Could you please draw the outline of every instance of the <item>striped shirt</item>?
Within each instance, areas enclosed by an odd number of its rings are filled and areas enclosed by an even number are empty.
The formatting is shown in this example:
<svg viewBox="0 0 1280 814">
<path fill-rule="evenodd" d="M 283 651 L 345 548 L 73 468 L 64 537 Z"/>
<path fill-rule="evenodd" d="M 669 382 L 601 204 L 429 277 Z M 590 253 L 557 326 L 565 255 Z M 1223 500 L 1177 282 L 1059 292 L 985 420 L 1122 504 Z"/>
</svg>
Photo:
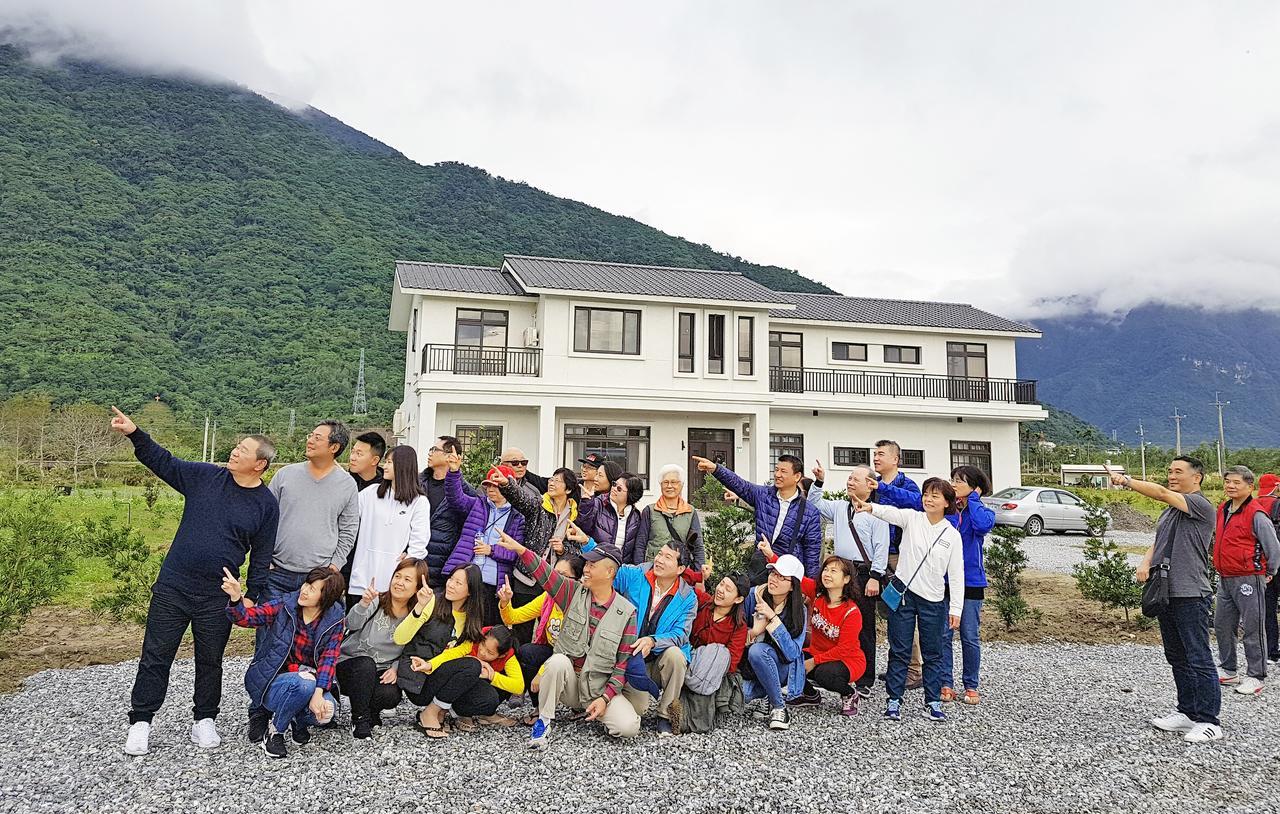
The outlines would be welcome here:
<svg viewBox="0 0 1280 814">
<path fill-rule="evenodd" d="M 521 568 L 527 572 L 532 569 L 531 576 L 546 592 L 557 606 L 567 613 L 570 602 L 580 586 L 580 582 L 560 574 L 545 560 L 537 556 L 533 551 L 526 549 L 520 559 Z M 625 682 L 626 669 L 637 635 L 636 619 L 633 613 L 626 626 L 618 647 L 616 660 L 602 696 L 608 701 L 621 692 Z M 613 590 L 607 603 L 600 604 L 592 599 L 589 610 L 588 635 L 593 639 L 599 622 L 608 610 L 618 593 Z M 573 660 L 575 670 L 580 672 L 586 657 L 580 657 Z"/>
</svg>

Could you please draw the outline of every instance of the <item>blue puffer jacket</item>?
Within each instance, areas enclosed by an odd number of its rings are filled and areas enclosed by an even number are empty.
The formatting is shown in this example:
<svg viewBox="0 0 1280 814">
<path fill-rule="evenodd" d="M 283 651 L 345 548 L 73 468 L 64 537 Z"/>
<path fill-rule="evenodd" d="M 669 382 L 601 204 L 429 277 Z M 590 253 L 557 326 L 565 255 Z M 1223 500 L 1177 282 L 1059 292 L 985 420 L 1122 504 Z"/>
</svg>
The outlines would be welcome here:
<svg viewBox="0 0 1280 814">
<path fill-rule="evenodd" d="M 619 569 L 614 582 L 614 587 L 637 608 L 637 638 L 650 634 L 655 640 L 654 654 L 659 654 L 671 647 L 679 647 L 687 661 L 691 656 L 690 635 L 698 604 L 696 593 L 684 579 L 677 577 L 675 594 L 659 616 L 655 629 L 651 632 L 645 632 L 651 610 L 650 606 L 652 590 L 648 575 L 652 568 L 652 562 L 641 565 L 624 565 Z"/>
<path fill-rule="evenodd" d="M 288 660 L 292 649 L 295 632 L 300 622 L 298 610 L 299 590 L 279 598 L 281 609 L 268 628 L 263 646 L 259 647 L 245 674 L 246 691 L 255 705 L 264 705 L 267 691 L 271 683 L 284 667 Z M 323 652 L 331 645 L 331 639 L 336 636 L 340 640 L 345 629 L 345 611 L 343 603 L 340 599 L 332 604 L 324 614 L 317 628 L 318 633 L 314 642 L 314 662 L 319 665 Z"/>
<path fill-rule="evenodd" d="M 882 503 L 900 508 L 919 508 L 910 504 L 904 503 L 892 503 L 887 497 L 891 490 L 886 490 L 882 492 L 880 487 L 888 486 L 895 490 L 915 494 L 918 500 L 920 493 L 919 487 L 915 482 L 899 471 L 893 480 L 886 483 L 881 480 L 877 489 L 872 492 L 870 502 L 877 503 Z M 890 541 L 889 554 L 898 554 L 902 535 L 902 529 L 896 525 L 890 524 Z"/>
<path fill-rule="evenodd" d="M 612 543 L 616 535 L 618 519 L 616 510 L 610 502 L 608 492 L 579 503 L 580 514 L 575 524 L 593 539 Z M 641 526 L 641 511 L 637 505 L 631 505 L 628 510 L 624 540 L 622 547 L 623 563 L 634 563 L 637 537 Z M 643 562 L 643 552 L 638 559 Z"/>
<path fill-rule="evenodd" d="M 947 515 L 947 519 L 960 531 L 963 543 L 963 557 L 965 568 L 965 588 L 987 587 L 984 560 L 984 545 L 986 536 L 995 525 L 995 512 L 982 502 L 979 494 L 972 494 L 958 513 Z M 879 502 L 886 505 L 923 511 L 922 498 L 920 493 L 897 488 L 886 484 L 880 484 L 876 491 L 880 496 Z"/>
<path fill-rule="evenodd" d="M 815 580 L 819 578 L 822 540 L 821 516 L 817 508 L 805 500 L 803 517 L 796 518 L 801 502 L 794 499 L 789 508 L 787 518 L 777 540 L 772 540 L 780 509 L 776 487 L 750 483 L 722 465 L 718 465 L 713 475 L 720 483 L 754 508 L 757 543 L 761 535 L 770 538 L 773 551 L 779 555 L 790 554 L 798 558 L 804 566 L 806 576 Z M 797 495 L 803 498 L 803 492 L 798 490 Z"/>
<path fill-rule="evenodd" d="M 441 589 L 446 581 L 445 566 L 461 536 L 465 513 L 447 500 L 444 478 L 436 480 L 431 469 L 427 468 L 421 473 L 421 482 L 430 502 L 431 514 L 430 528 L 431 534 L 427 549 L 427 558 L 430 585 L 437 590 Z M 461 486 L 465 494 L 475 496 L 475 490 L 464 481 Z"/>
</svg>

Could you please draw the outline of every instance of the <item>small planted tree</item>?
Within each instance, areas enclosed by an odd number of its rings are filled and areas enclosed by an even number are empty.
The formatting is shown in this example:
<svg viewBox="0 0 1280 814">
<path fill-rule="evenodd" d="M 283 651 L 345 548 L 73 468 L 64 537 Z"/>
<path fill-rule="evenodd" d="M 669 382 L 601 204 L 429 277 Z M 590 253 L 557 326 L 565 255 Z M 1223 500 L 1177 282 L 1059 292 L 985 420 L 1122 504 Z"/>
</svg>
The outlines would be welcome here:
<svg viewBox="0 0 1280 814">
<path fill-rule="evenodd" d="M 986 545 L 984 560 L 989 585 L 995 593 L 995 609 L 1007 628 L 1011 629 L 1035 613 L 1022 595 L 1021 576 L 1029 560 L 1020 545 L 1025 533 L 1020 527 L 998 526 L 993 531 L 993 540 Z"/>
<path fill-rule="evenodd" d="M 1081 497 L 1084 504 L 1086 531 L 1091 538 L 1101 538 L 1105 536 L 1110 524 L 1110 517 L 1102 500 L 1095 496 Z"/>
<path fill-rule="evenodd" d="M 478 490 L 488 472 L 500 455 L 500 451 L 496 447 L 496 442 L 490 437 L 483 433 L 483 426 L 476 433 L 475 438 L 463 457 L 461 472 L 464 480 Z"/>
<path fill-rule="evenodd" d="M 1136 568 L 1130 564 L 1127 556 L 1113 541 L 1105 541 L 1092 537 L 1085 541 L 1084 562 L 1074 565 L 1073 574 L 1078 589 L 1084 598 L 1098 602 L 1107 608 L 1122 608 L 1127 622 L 1131 620 L 1130 610 L 1141 606 L 1142 596 L 1142 585 L 1136 582 Z"/>
<path fill-rule="evenodd" d="M 707 476 L 705 484 L 696 496 L 700 504 L 707 507 L 702 522 L 704 542 L 707 553 L 719 573 L 744 572 L 754 546 L 754 516 L 750 510 L 725 502 L 722 497 L 726 488 L 711 476 Z"/>
<path fill-rule="evenodd" d="M 70 551 L 74 546 L 77 530 L 71 525 L 58 519 L 50 496 L 30 496 L 0 495 L 0 562 L 5 563 L 0 569 L 0 634 L 20 627 L 34 607 L 50 602 L 66 585 L 72 570 Z"/>
</svg>

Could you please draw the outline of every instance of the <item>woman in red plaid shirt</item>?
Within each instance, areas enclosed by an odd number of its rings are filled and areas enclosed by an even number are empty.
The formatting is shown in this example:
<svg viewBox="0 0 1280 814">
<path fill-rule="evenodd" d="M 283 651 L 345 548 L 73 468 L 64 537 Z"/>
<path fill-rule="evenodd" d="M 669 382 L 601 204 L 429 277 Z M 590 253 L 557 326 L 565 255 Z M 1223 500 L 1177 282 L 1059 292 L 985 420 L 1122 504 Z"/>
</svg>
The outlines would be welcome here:
<svg viewBox="0 0 1280 814">
<path fill-rule="evenodd" d="M 345 591 L 345 581 L 339 573 L 327 567 L 312 568 L 299 590 L 257 605 L 244 597 L 238 580 L 225 568 L 222 589 L 230 599 L 226 613 L 233 623 L 242 627 L 267 627 L 267 637 L 245 675 L 245 685 L 250 697 L 260 702 L 263 711 L 250 715 L 249 741 L 262 742 L 267 756 L 280 759 L 287 755 L 283 732 L 290 729 L 294 742 L 305 745 L 310 739 L 309 727 L 331 721 L 337 706 L 331 693 L 344 630 L 344 606 L 339 600 Z"/>
</svg>

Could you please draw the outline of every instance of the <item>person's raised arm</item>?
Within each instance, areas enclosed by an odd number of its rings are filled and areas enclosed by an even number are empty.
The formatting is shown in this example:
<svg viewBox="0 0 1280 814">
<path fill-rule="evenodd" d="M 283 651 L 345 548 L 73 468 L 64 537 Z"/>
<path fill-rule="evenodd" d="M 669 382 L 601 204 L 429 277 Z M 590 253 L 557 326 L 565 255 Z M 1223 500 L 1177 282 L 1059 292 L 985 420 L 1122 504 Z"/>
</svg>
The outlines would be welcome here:
<svg viewBox="0 0 1280 814">
<path fill-rule="evenodd" d="M 1109 467 L 1104 464 L 1104 469 L 1110 478 L 1112 485 L 1126 487 L 1138 493 L 1162 502 L 1186 514 L 1190 514 L 1185 494 L 1176 492 L 1156 483 L 1132 478 L 1126 474 L 1115 473 Z"/>
<path fill-rule="evenodd" d="M 982 495 L 980 489 L 974 489 L 967 498 L 966 507 L 970 520 L 970 525 L 974 532 L 984 535 L 990 532 L 994 526 L 996 517 L 995 512 L 981 500 Z"/>
<path fill-rule="evenodd" d="M 697 468 L 705 474 L 711 474 L 724 486 L 750 505 L 754 507 L 757 502 L 760 490 L 764 488 L 750 483 L 722 464 L 717 464 L 709 459 L 693 456 Z"/>
<path fill-rule="evenodd" d="M 905 528 L 909 521 L 911 510 L 902 509 L 884 504 L 866 502 L 854 499 L 853 505 L 855 512 L 869 513 L 889 523 Z"/>
<path fill-rule="evenodd" d="M 812 471 L 814 476 L 813 482 L 807 493 L 807 501 L 815 507 L 825 520 L 832 521 L 836 520 L 836 512 L 844 508 L 845 501 L 836 501 L 827 499 L 823 495 L 823 486 L 825 482 L 825 471 L 820 461 L 815 460 L 816 465 Z"/>
<path fill-rule="evenodd" d="M 875 490 L 879 504 L 900 508 L 911 509 L 917 511 L 923 511 L 922 496 L 920 492 L 894 486 L 887 483 L 876 483 Z"/>
<path fill-rule="evenodd" d="M 221 468 L 208 464 L 190 462 L 179 459 L 155 441 L 116 406 L 112 405 L 111 429 L 125 436 L 133 445 L 135 458 L 176 491 L 184 495 L 196 479 L 203 475 L 214 473 Z"/>
<path fill-rule="evenodd" d="M 444 491 L 447 504 L 461 514 L 468 514 L 473 508 L 474 504 L 480 502 L 479 498 L 467 494 L 463 487 L 464 483 L 460 468 L 461 464 L 460 457 L 456 452 L 447 454 L 449 469 L 446 475 L 444 483 Z"/>
<path fill-rule="evenodd" d="M 543 511 L 540 497 L 536 499 L 527 491 L 512 481 L 499 471 L 494 473 L 492 480 L 499 490 L 511 505 L 513 509 L 525 518 L 526 523 L 533 522 L 539 512 Z"/>
<path fill-rule="evenodd" d="M 518 567 L 532 578 L 551 598 L 563 610 L 567 610 L 569 602 L 579 586 L 578 582 L 558 572 L 545 560 L 504 532 L 499 532 L 498 545 L 516 554 Z"/>
</svg>

